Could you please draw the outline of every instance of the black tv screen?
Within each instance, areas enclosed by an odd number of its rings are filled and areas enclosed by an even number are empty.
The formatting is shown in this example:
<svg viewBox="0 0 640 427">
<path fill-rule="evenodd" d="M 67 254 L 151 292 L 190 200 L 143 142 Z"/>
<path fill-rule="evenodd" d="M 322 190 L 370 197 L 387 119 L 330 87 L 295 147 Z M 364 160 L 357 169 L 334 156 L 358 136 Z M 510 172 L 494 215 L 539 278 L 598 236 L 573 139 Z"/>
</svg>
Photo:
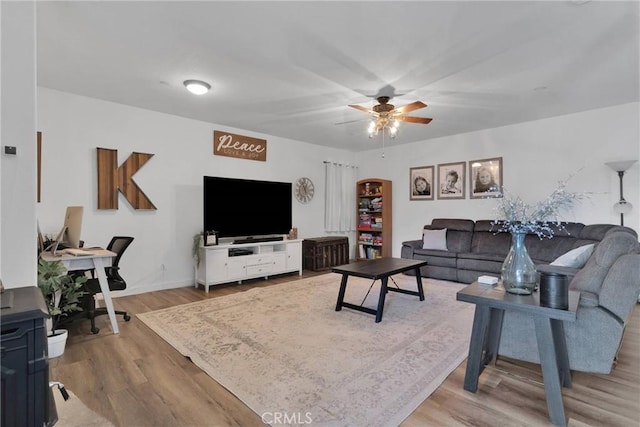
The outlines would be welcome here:
<svg viewBox="0 0 640 427">
<path fill-rule="evenodd" d="M 204 198 L 204 231 L 217 231 L 219 237 L 229 237 L 262 236 L 282 234 L 288 234 L 292 226 L 292 184 L 287 182 L 276 182 L 204 176 L 203 188 Z"/>
</svg>

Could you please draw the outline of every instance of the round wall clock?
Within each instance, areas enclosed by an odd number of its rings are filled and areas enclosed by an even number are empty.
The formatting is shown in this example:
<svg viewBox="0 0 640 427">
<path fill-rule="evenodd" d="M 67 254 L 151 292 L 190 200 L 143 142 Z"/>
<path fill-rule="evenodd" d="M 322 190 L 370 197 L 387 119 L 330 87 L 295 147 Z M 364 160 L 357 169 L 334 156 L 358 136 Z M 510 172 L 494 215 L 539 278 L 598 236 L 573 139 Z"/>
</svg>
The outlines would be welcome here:
<svg viewBox="0 0 640 427">
<path fill-rule="evenodd" d="M 297 180 L 295 184 L 295 195 L 297 200 L 302 203 L 307 203 L 313 199 L 314 193 L 314 187 L 313 183 L 310 179 L 306 177 L 302 177 Z"/>
</svg>

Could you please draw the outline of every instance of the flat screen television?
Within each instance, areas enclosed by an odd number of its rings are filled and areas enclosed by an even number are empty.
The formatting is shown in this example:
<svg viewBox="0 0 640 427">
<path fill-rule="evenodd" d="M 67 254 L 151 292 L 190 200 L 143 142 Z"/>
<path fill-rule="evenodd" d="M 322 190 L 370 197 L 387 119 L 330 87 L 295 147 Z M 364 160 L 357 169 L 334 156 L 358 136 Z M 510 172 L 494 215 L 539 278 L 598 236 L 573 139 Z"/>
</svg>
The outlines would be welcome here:
<svg viewBox="0 0 640 427">
<path fill-rule="evenodd" d="M 288 182 L 278 182 L 204 176 L 203 186 L 204 200 L 204 231 L 217 231 L 220 238 L 237 237 L 255 237 L 288 234 L 292 226 L 292 184 Z"/>
</svg>

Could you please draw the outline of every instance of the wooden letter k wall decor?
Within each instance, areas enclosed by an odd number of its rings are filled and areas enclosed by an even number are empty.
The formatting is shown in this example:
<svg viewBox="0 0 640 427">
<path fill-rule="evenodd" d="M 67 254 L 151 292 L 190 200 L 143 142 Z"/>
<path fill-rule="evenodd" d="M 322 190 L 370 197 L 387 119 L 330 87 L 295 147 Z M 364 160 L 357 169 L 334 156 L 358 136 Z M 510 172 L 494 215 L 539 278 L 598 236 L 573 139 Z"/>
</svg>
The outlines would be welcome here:
<svg viewBox="0 0 640 427">
<path fill-rule="evenodd" d="M 131 205 L 136 209 L 153 210 L 157 209 L 136 183 L 132 179 L 133 176 L 154 154 L 141 153 L 133 152 L 122 165 L 118 167 L 117 162 L 117 150 L 101 148 L 97 148 L 97 157 L 98 209 L 118 209 L 118 191 L 120 191 Z"/>
</svg>

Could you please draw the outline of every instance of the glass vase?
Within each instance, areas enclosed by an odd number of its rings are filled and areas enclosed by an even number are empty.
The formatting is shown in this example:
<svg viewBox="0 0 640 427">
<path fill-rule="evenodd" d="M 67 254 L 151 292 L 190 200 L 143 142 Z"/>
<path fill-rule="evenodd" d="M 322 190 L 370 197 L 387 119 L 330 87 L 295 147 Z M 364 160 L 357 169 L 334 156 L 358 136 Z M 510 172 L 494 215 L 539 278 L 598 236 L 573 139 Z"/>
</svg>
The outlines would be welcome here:
<svg viewBox="0 0 640 427">
<path fill-rule="evenodd" d="M 526 232 L 513 232 L 511 246 L 506 258 L 502 266 L 501 275 L 503 286 L 507 292 L 515 294 L 528 295 L 532 293 L 536 284 L 536 273 L 535 266 L 528 254 L 525 244 L 525 240 Z"/>
</svg>

